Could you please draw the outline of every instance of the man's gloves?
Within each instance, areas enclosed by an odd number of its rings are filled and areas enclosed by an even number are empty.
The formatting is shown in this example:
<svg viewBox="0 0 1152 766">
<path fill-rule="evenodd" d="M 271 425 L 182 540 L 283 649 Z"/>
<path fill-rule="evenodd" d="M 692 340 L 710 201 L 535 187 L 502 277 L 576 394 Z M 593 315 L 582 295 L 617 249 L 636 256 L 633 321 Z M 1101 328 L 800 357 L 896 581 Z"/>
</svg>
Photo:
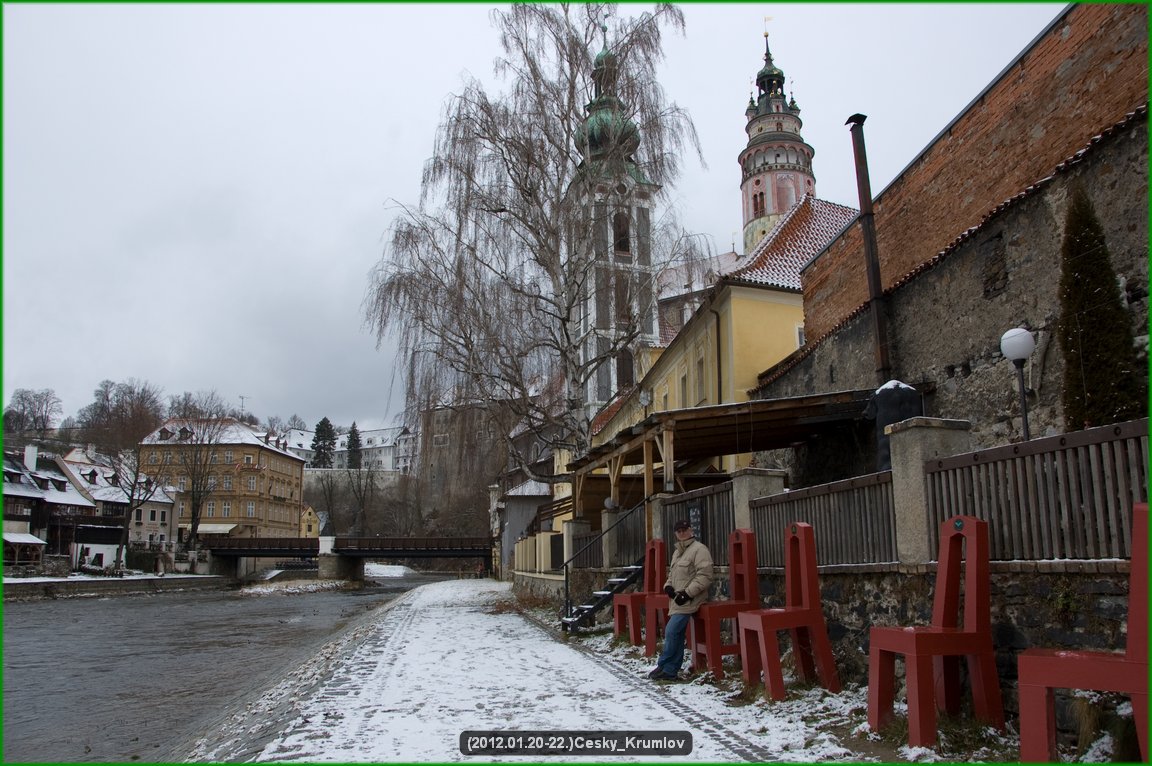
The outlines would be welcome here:
<svg viewBox="0 0 1152 766">
<path fill-rule="evenodd" d="M 664 591 L 668 596 L 670 598 L 675 598 L 676 592 L 673 586 L 669 584 L 665 586 Z"/>
<path fill-rule="evenodd" d="M 673 595 L 672 597 L 677 605 L 684 605 L 691 601 L 691 597 L 684 590 L 680 590 Z"/>
</svg>

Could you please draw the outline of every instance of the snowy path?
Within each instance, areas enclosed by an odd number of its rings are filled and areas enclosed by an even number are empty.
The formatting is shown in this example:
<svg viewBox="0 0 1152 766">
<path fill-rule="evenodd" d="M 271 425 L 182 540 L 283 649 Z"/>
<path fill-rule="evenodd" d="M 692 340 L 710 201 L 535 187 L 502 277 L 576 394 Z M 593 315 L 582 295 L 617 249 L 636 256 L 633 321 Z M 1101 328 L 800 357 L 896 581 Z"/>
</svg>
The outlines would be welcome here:
<svg viewBox="0 0 1152 766">
<path fill-rule="evenodd" d="M 861 760 L 830 737 L 814 730 L 812 718 L 821 705 L 775 706 L 770 714 L 762 704 L 729 706 L 714 687 L 696 684 L 655 684 L 642 676 L 650 663 L 641 658 L 602 652 L 577 643 L 566 644 L 512 610 L 508 583 L 465 579 L 422 586 L 391 603 L 263 697 L 224 723 L 220 735 L 195 747 L 189 760 L 345 762 L 541 762 L 542 756 L 462 755 L 459 736 L 465 731 L 572 730 L 593 733 L 609 730 L 690 731 L 694 739 L 691 754 L 685 756 L 613 755 L 611 761 L 768 761 Z M 545 758 L 559 762 L 582 760 L 578 755 Z M 862 700 L 849 695 L 844 704 L 858 705 Z"/>
</svg>

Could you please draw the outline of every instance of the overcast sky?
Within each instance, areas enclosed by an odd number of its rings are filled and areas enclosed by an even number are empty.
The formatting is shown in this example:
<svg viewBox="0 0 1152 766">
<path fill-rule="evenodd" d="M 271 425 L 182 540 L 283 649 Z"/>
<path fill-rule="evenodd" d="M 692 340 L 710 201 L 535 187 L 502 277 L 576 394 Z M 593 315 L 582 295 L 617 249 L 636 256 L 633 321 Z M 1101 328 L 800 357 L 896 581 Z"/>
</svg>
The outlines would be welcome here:
<svg viewBox="0 0 1152 766">
<path fill-rule="evenodd" d="M 146 379 L 169 393 L 209 390 L 261 417 L 300 415 L 310 426 L 326 415 L 337 425 L 388 426 L 400 411 L 401 391 L 392 387 L 392 353 L 362 327 L 367 275 L 381 255 L 395 200 L 414 204 L 443 105 L 466 73 L 490 81 L 498 45 L 485 4 L 3 5 L 3 393 L 5 405 L 16 388 L 54 388 L 68 417 L 90 402 L 100 380 Z M 668 37 L 661 80 L 669 99 L 688 109 L 700 135 L 707 169 L 692 159 L 671 198 L 688 229 L 709 234 L 717 250 L 728 250 L 741 227 L 737 155 L 746 142 L 744 111 L 762 60 L 766 17 L 774 59 L 802 111 L 804 139 L 813 147 L 817 197 L 858 207 L 848 117 L 863 112 L 873 194 L 877 194 L 1064 8 L 1064 4 L 707 4 L 686 4 L 687 35 Z M 648 6 L 624 5 L 623 12 L 638 13 Z"/>
</svg>

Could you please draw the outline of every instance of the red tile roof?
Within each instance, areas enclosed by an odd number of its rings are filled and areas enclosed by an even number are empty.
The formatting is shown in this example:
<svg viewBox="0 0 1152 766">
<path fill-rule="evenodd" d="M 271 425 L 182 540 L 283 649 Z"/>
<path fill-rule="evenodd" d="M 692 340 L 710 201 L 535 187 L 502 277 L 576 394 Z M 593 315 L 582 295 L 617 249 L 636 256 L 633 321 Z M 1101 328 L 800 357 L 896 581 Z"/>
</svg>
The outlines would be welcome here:
<svg viewBox="0 0 1152 766">
<path fill-rule="evenodd" d="M 746 265 L 723 276 L 724 281 L 786 288 L 800 291 L 800 270 L 814 257 L 824 250 L 843 229 L 856 219 L 858 210 L 805 195 L 784 217 L 753 251 Z"/>
</svg>

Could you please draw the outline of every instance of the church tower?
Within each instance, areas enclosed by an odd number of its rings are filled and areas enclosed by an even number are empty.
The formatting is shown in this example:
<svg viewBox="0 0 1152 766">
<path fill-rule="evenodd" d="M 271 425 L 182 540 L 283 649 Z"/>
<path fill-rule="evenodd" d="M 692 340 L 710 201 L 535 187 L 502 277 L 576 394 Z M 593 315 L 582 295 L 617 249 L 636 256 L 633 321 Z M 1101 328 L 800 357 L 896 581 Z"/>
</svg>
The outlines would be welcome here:
<svg viewBox="0 0 1152 766">
<path fill-rule="evenodd" d="M 594 96 L 586 107 L 587 115 L 574 140 L 582 158 L 573 187 L 577 203 L 586 210 L 593 235 L 588 239 L 590 276 L 585 294 L 581 347 L 585 364 L 600 358 L 583 391 L 585 411 L 589 419 L 620 390 L 632 385 L 637 381 L 636 350 L 657 341 L 655 282 L 652 253 L 652 209 L 659 186 L 650 182 L 633 158 L 641 139 L 638 127 L 627 115 L 617 92 L 618 60 L 605 41 L 605 48 L 595 57 L 593 73 Z"/>
<path fill-rule="evenodd" d="M 743 239 L 744 253 L 749 254 L 795 204 L 806 194 L 815 194 L 815 180 L 812 171 L 813 148 L 804 142 L 800 134 L 802 122 L 799 116 L 800 110 L 793 98 L 784 96 L 784 72 L 775 66 L 765 33 L 764 67 L 756 74 L 757 98 L 750 97 L 746 112 L 748 144 L 738 157 L 742 172 Z"/>
</svg>

